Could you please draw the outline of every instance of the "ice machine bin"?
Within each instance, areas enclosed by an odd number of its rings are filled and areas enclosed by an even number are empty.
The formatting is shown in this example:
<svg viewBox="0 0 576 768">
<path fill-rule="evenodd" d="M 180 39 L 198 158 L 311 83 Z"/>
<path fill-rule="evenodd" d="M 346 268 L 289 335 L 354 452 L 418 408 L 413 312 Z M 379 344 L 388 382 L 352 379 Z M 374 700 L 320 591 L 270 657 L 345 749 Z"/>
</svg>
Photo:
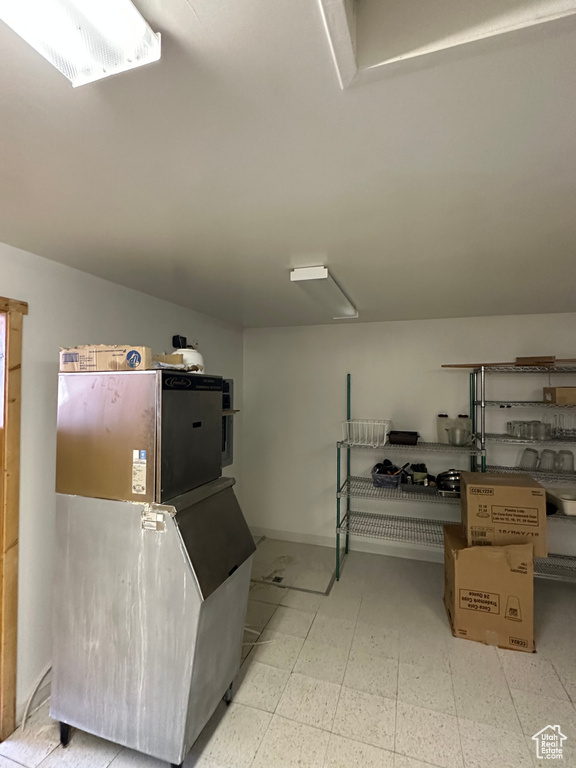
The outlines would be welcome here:
<svg viewBox="0 0 576 768">
<path fill-rule="evenodd" d="M 174 764 L 181 763 L 239 670 L 254 543 L 233 492 L 233 479 L 221 478 L 173 500 L 169 505 L 139 503 L 57 494 L 57 510 L 53 674 L 50 715 L 56 720 Z"/>
</svg>

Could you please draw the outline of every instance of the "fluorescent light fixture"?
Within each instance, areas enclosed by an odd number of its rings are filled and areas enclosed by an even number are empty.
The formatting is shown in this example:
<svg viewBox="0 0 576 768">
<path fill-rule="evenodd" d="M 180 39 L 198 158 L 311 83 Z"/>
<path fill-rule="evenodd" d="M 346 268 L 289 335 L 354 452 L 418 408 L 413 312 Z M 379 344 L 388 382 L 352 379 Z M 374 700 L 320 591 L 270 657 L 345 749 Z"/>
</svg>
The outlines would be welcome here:
<svg viewBox="0 0 576 768">
<path fill-rule="evenodd" d="M 154 33 L 130 0 L 0 0 L 0 18 L 37 51 L 71 81 L 74 87 L 81 85 L 158 60 L 161 52 L 160 35 Z"/>
<path fill-rule="evenodd" d="M 290 280 L 299 284 L 311 298 L 326 307 L 332 313 L 333 319 L 346 319 L 358 317 L 358 312 L 342 289 L 324 266 L 296 268 L 290 272 Z"/>
</svg>

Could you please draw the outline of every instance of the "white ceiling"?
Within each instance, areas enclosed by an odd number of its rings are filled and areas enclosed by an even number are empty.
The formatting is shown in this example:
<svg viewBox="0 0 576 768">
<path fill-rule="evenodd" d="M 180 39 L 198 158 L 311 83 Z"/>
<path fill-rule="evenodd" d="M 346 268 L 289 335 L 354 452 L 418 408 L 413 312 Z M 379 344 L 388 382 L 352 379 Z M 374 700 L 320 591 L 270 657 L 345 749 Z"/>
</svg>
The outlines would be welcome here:
<svg viewBox="0 0 576 768">
<path fill-rule="evenodd" d="M 318 4 L 312 0 L 243 0 L 141 0 L 136 3 L 156 31 L 162 32 L 163 58 L 157 64 L 76 89 L 7 28 L 0 24 L 0 240 L 111 280 L 245 326 L 311 324 L 331 321 L 289 278 L 290 268 L 326 263 L 358 307 L 361 320 L 576 311 L 575 271 L 576 259 L 576 17 L 570 17 L 496 38 L 490 44 L 460 46 L 457 58 L 396 72 L 385 80 L 341 91 Z"/>
<path fill-rule="evenodd" d="M 424 55 L 559 18 L 576 12 L 576 0 L 459 0 L 442 0 L 438 3 L 427 0 L 354 0 L 355 30 L 359 67 L 372 67 L 402 59 Z"/>
</svg>

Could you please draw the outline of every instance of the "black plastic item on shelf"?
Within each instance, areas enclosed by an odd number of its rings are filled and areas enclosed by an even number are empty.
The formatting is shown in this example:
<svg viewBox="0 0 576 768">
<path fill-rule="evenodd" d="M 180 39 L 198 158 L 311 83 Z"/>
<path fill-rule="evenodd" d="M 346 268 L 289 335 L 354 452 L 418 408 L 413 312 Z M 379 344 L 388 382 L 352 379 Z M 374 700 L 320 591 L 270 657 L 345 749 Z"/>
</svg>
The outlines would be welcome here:
<svg viewBox="0 0 576 768">
<path fill-rule="evenodd" d="M 383 474 L 373 471 L 372 474 L 372 478 L 374 486 L 380 488 L 398 488 L 400 484 L 403 473 L 401 471 L 397 474 Z"/>
<path fill-rule="evenodd" d="M 388 442 L 392 445 L 416 445 L 419 437 L 419 433 L 414 431 L 403 431 L 393 430 L 388 433 Z"/>
</svg>

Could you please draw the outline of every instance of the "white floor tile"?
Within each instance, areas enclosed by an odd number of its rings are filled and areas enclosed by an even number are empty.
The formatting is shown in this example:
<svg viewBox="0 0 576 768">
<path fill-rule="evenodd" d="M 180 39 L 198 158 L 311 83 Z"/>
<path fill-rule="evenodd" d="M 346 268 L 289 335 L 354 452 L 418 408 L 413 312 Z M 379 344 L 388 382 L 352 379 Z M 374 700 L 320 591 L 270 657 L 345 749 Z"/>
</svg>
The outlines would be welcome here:
<svg viewBox="0 0 576 768">
<path fill-rule="evenodd" d="M 328 732 L 321 730 L 274 715 L 251 768 L 323 768 L 324 760 L 328 746 L 329 736 Z"/>
<path fill-rule="evenodd" d="M 250 629 L 260 632 L 266 627 L 278 607 L 274 604 L 262 602 L 250 599 L 248 601 L 247 614 L 245 624 Z"/>
<path fill-rule="evenodd" d="M 349 654 L 346 649 L 315 643 L 307 639 L 303 646 L 293 671 L 312 677 L 338 684 L 343 681 Z"/>
<path fill-rule="evenodd" d="M 221 706 L 216 716 L 212 719 L 193 747 L 192 752 L 196 755 L 201 755 L 231 766 L 235 768 L 246 768 L 251 765 L 272 717 L 270 713 L 259 710 L 234 702 L 229 707 Z"/>
<path fill-rule="evenodd" d="M 60 744 L 59 733 L 59 725 L 49 717 L 47 703 L 29 718 L 23 733 L 20 726 L 10 737 L 0 744 L 0 754 L 30 768 L 35 768 Z"/>
<path fill-rule="evenodd" d="M 285 595 L 289 590 L 285 588 L 281 588 L 270 585 L 259 583 L 253 583 L 249 595 L 249 599 L 253 600 L 277 605 L 281 603 Z"/>
<path fill-rule="evenodd" d="M 364 623 L 359 621 L 356 626 L 352 645 L 352 649 L 358 651 L 395 659 L 399 659 L 399 634 L 397 630 L 392 630 L 384 631 L 372 625 Z"/>
<path fill-rule="evenodd" d="M 276 709 L 290 675 L 289 671 L 255 661 L 249 661 L 242 669 L 235 685 L 234 702 L 273 713 Z"/>
<path fill-rule="evenodd" d="M 497 727 L 459 718 L 459 727 L 466 768 L 520 768 L 531 768 L 532 764 L 524 736 L 520 733 L 509 732 Z"/>
<path fill-rule="evenodd" d="M 127 748 L 123 748 L 110 764 L 109 768 L 166 768 L 166 762 L 133 750 Z"/>
<path fill-rule="evenodd" d="M 375 627 L 384 632 L 396 631 L 402 624 L 397 602 L 395 598 L 391 596 L 381 597 L 367 597 L 365 596 L 362 601 L 357 618 L 359 622 Z"/>
<path fill-rule="evenodd" d="M 347 665 L 343 683 L 345 687 L 364 692 L 391 698 L 395 698 L 397 694 L 398 674 L 398 660 L 375 655 L 361 651 L 352 650 Z"/>
<path fill-rule="evenodd" d="M 259 645 L 255 646 L 252 652 L 251 658 L 256 661 L 291 671 L 295 664 L 301 650 L 304 640 L 300 638 L 268 630 L 264 630 L 263 634 L 258 638 Z"/>
<path fill-rule="evenodd" d="M 394 768 L 438 768 L 432 764 L 428 762 L 424 762 L 419 760 L 395 753 L 395 757 Z"/>
<path fill-rule="evenodd" d="M 563 676 L 560 673 L 560 678 L 564 688 L 570 700 L 576 705 L 576 679 L 571 678 Z"/>
<path fill-rule="evenodd" d="M 456 715 L 452 679 L 450 674 L 425 666 L 416 664 L 400 663 L 398 679 L 398 699 L 403 702 L 452 715 Z"/>
<path fill-rule="evenodd" d="M 531 736 L 547 725 L 560 725 L 562 732 L 576 745 L 576 710 L 570 701 L 560 700 L 537 694 L 511 689 L 512 696 L 524 733 Z"/>
<path fill-rule="evenodd" d="M 346 649 L 350 649 L 354 635 L 355 625 L 354 621 L 340 620 L 330 616 L 322 616 L 316 615 L 308 634 L 308 639 L 314 642 L 318 643 Z"/>
<path fill-rule="evenodd" d="M 409 633 L 403 630 L 399 635 L 399 657 L 401 662 L 426 666 L 446 673 L 450 672 L 448 649 L 443 638 L 432 634 Z"/>
<path fill-rule="evenodd" d="M 76 729 L 72 729 L 72 734 L 69 744 L 66 748 L 59 746 L 41 763 L 42 768 L 107 768 L 111 762 L 121 751 L 121 746 Z"/>
<path fill-rule="evenodd" d="M 332 730 L 336 734 L 390 751 L 394 750 L 394 734 L 396 722 L 396 704 L 394 700 L 353 690 L 343 687 L 341 693 Z"/>
<path fill-rule="evenodd" d="M 13 761 L 5 757 L 0 756 L 0 768 L 22 768 L 22 764 Z"/>
<path fill-rule="evenodd" d="M 521 728 L 517 713 L 508 688 L 505 684 L 495 684 L 490 678 L 483 683 L 452 675 L 457 716 L 461 718 L 499 727 L 507 731 L 520 732 Z"/>
<path fill-rule="evenodd" d="M 355 574 L 350 571 L 347 575 L 338 582 L 334 582 L 330 592 L 330 597 L 341 597 L 345 596 L 362 598 L 365 590 L 365 577 L 360 574 Z"/>
<path fill-rule="evenodd" d="M 267 626 L 269 630 L 302 638 L 306 637 L 314 619 L 315 615 L 313 612 L 303 611 L 284 606 L 279 606 Z"/>
<path fill-rule="evenodd" d="M 322 601 L 329 598 L 313 593 L 290 589 L 288 590 L 283 590 L 284 594 L 281 601 L 281 605 L 296 609 L 315 613 L 318 609 Z"/>
<path fill-rule="evenodd" d="M 410 705 L 399 700 L 397 710 L 397 722 L 395 744 L 395 749 L 398 753 L 437 765 L 443 768 L 463 768 L 463 763 L 457 719 L 453 716 Z"/>
<path fill-rule="evenodd" d="M 335 564 L 331 564 L 328 570 L 323 571 L 311 569 L 301 569 L 294 577 L 291 586 L 298 589 L 315 591 L 322 594 L 326 592 L 331 582 L 335 567 Z"/>
<path fill-rule="evenodd" d="M 351 768 L 356 765 L 360 768 L 394 768 L 394 753 L 376 747 L 339 736 L 335 734 L 331 734 L 325 761 L 324 768 Z"/>
<path fill-rule="evenodd" d="M 191 752 L 184 761 L 183 768 L 237 768 L 237 764 L 224 763 L 213 759 L 204 755 Z M 167 764 L 163 762 L 163 768 L 168 768 Z"/>
<path fill-rule="evenodd" d="M 245 660 L 250 653 L 253 647 L 253 644 L 259 640 L 259 634 L 255 634 L 251 632 L 247 632 L 246 629 L 243 634 L 243 637 L 241 653 L 241 664 Z"/>
<path fill-rule="evenodd" d="M 568 700 L 567 694 L 553 666 L 549 660 L 540 657 L 536 654 L 529 654 L 512 651 L 498 650 L 504 672 L 508 681 L 510 688 L 540 694 L 554 698 Z"/>
<path fill-rule="evenodd" d="M 320 605 L 318 609 L 318 615 L 322 615 L 331 616 L 338 619 L 356 622 L 362 598 L 358 595 L 343 595 L 331 593 Z"/>
<path fill-rule="evenodd" d="M 278 715 L 313 727 L 325 730 L 330 730 L 332 726 L 340 692 L 340 685 L 293 672 L 292 673 L 283 693 L 276 711 Z"/>
<path fill-rule="evenodd" d="M 471 681 L 484 682 L 489 680 L 493 683 L 507 685 L 498 653 L 495 647 L 469 640 L 451 637 L 446 643 L 449 656 L 450 667 L 452 674 L 462 679 L 465 678 Z"/>
</svg>

